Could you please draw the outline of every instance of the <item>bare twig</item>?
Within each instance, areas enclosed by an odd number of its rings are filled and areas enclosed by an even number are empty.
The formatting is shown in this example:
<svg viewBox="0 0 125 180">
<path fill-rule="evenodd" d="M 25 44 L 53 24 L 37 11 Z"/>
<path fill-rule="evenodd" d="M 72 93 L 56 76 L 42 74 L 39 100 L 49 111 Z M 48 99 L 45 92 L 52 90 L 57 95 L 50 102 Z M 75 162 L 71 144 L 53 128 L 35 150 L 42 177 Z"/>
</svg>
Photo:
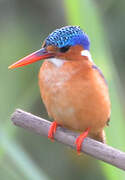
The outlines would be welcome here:
<svg viewBox="0 0 125 180">
<path fill-rule="evenodd" d="M 121 169 L 125 170 L 125 153 L 118 150 L 107 145 L 94 140 L 89 138 L 86 138 L 83 143 L 81 151 L 94 157 L 101 160 L 113 165 Z M 15 125 L 19 126 L 26 129 L 38 134 L 41 135 L 47 136 L 48 134 L 48 132 L 51 122 L 48 121 L 39 117 L 38 117 L 26 112 L 19 109 L 17 109 L 13 114 L 11 118 L 11 119 Z M 64 128 L 58 127 L 55 135 L 55 139 L 60 142 L 69 146 L 73 148 L 75 148 L 75 143 L 76 137 L 80 134 L 76 133 L 75 133 Z"/>
</svg>

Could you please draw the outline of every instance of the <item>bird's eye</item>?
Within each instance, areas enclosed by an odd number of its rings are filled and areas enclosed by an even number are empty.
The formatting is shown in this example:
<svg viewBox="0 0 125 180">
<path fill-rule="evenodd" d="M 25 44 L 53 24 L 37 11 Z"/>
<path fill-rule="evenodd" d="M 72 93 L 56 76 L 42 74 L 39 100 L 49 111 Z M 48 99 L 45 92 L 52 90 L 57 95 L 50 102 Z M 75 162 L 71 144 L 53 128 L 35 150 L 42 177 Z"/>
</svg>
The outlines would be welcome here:
<svg viewBox="0 0 125 180">
<path fill-rule="evenodd" d="M 66 47 L 59 48 L 59 51 L 63 53 L 64 53 L 69 50 L 70 46 L 64 46 Z"/>
</svg>

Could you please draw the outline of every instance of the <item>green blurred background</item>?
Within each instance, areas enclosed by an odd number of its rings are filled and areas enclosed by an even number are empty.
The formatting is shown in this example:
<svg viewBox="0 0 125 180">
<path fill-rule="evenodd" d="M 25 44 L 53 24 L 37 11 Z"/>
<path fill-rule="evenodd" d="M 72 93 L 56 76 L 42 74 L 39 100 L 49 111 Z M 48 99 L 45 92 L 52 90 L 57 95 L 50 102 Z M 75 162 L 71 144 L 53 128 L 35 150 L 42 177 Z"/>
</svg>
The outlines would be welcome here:
<svg viewBox="0 0 125 180">
<path fill-rule="evenodd" d="M 125 0 L 73 0 L 45 0 L 0 0 L 0 84 L 0 156 L 0 180 L 54 180 L 77 180 L 85 179 L 90 180 L 118 180 L 116 179 L 125 180 L 125 172 L 116 168 L 94 159 L 86 155 L 77 156 L 76 153 L 69 148 L 59 143 L 51 143 L 47 138 L 36 135 L 20 128 L 14 126 L 10 120 L 10 116 L 16 108 L 21 108 L 44 118 L 49 119 L 41 100 L 37 80 L 38 72 L 41 65 L 41 62 L 36 63 L 22 68 L 10 71 L 6 68 L 14 62 L 24 56 L 40 48 L 43 40 L 52 31 L 57 28 L 67 25 L 80 25 L 89 36 L 91 40 L 91 51 L 94 61 L 102 70 L 108 82 L 112 104 L 112 110 L 110 126 L 106 130 L 108 144 L 125 152 L 125 134 L 124 130 L 125 118 L 124 119 L 125 98 L 124 94 L 125 88 L 125 67 L 125 38 L 124 34 L 125 30 Z"/>
</svg>

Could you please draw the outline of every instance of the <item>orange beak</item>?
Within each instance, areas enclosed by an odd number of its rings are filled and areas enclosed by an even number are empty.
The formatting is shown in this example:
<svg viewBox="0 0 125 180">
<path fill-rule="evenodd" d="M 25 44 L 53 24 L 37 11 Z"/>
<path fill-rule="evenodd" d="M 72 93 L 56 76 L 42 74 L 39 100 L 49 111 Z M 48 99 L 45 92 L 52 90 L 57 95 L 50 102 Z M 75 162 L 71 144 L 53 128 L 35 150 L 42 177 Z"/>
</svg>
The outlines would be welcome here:
<svg viewBox="0 0 125 180">
<path fill-rule="evenodd" d="M 16 62 L 8 67 L 10 69 L 12 69 L 23 66 L 33 63 L 40 60 L 44 60 L 45 59 L 54 57 L 55 54 L 51 52 L 49 52 L 44 48 L 41 49 L 27 56 Z"/>
</svg>

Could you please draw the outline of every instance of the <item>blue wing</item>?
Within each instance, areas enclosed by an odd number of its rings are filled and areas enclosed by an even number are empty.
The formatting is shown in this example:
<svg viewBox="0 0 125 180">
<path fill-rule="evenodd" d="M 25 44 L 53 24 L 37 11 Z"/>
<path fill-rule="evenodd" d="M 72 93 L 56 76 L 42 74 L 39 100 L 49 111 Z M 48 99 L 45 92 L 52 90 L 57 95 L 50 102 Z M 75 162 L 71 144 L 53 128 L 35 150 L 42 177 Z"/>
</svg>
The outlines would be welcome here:
<svg viewBox="0 0 125 180">
<path fill-rule="evenodd" d="M 108 85 L 106 80 L 101 70 L 94 64 L 93 66 L 92 64 L 92 68 L 98 71 L 100 75 L 104 81 L 106 85 Z"/>
</svg>

